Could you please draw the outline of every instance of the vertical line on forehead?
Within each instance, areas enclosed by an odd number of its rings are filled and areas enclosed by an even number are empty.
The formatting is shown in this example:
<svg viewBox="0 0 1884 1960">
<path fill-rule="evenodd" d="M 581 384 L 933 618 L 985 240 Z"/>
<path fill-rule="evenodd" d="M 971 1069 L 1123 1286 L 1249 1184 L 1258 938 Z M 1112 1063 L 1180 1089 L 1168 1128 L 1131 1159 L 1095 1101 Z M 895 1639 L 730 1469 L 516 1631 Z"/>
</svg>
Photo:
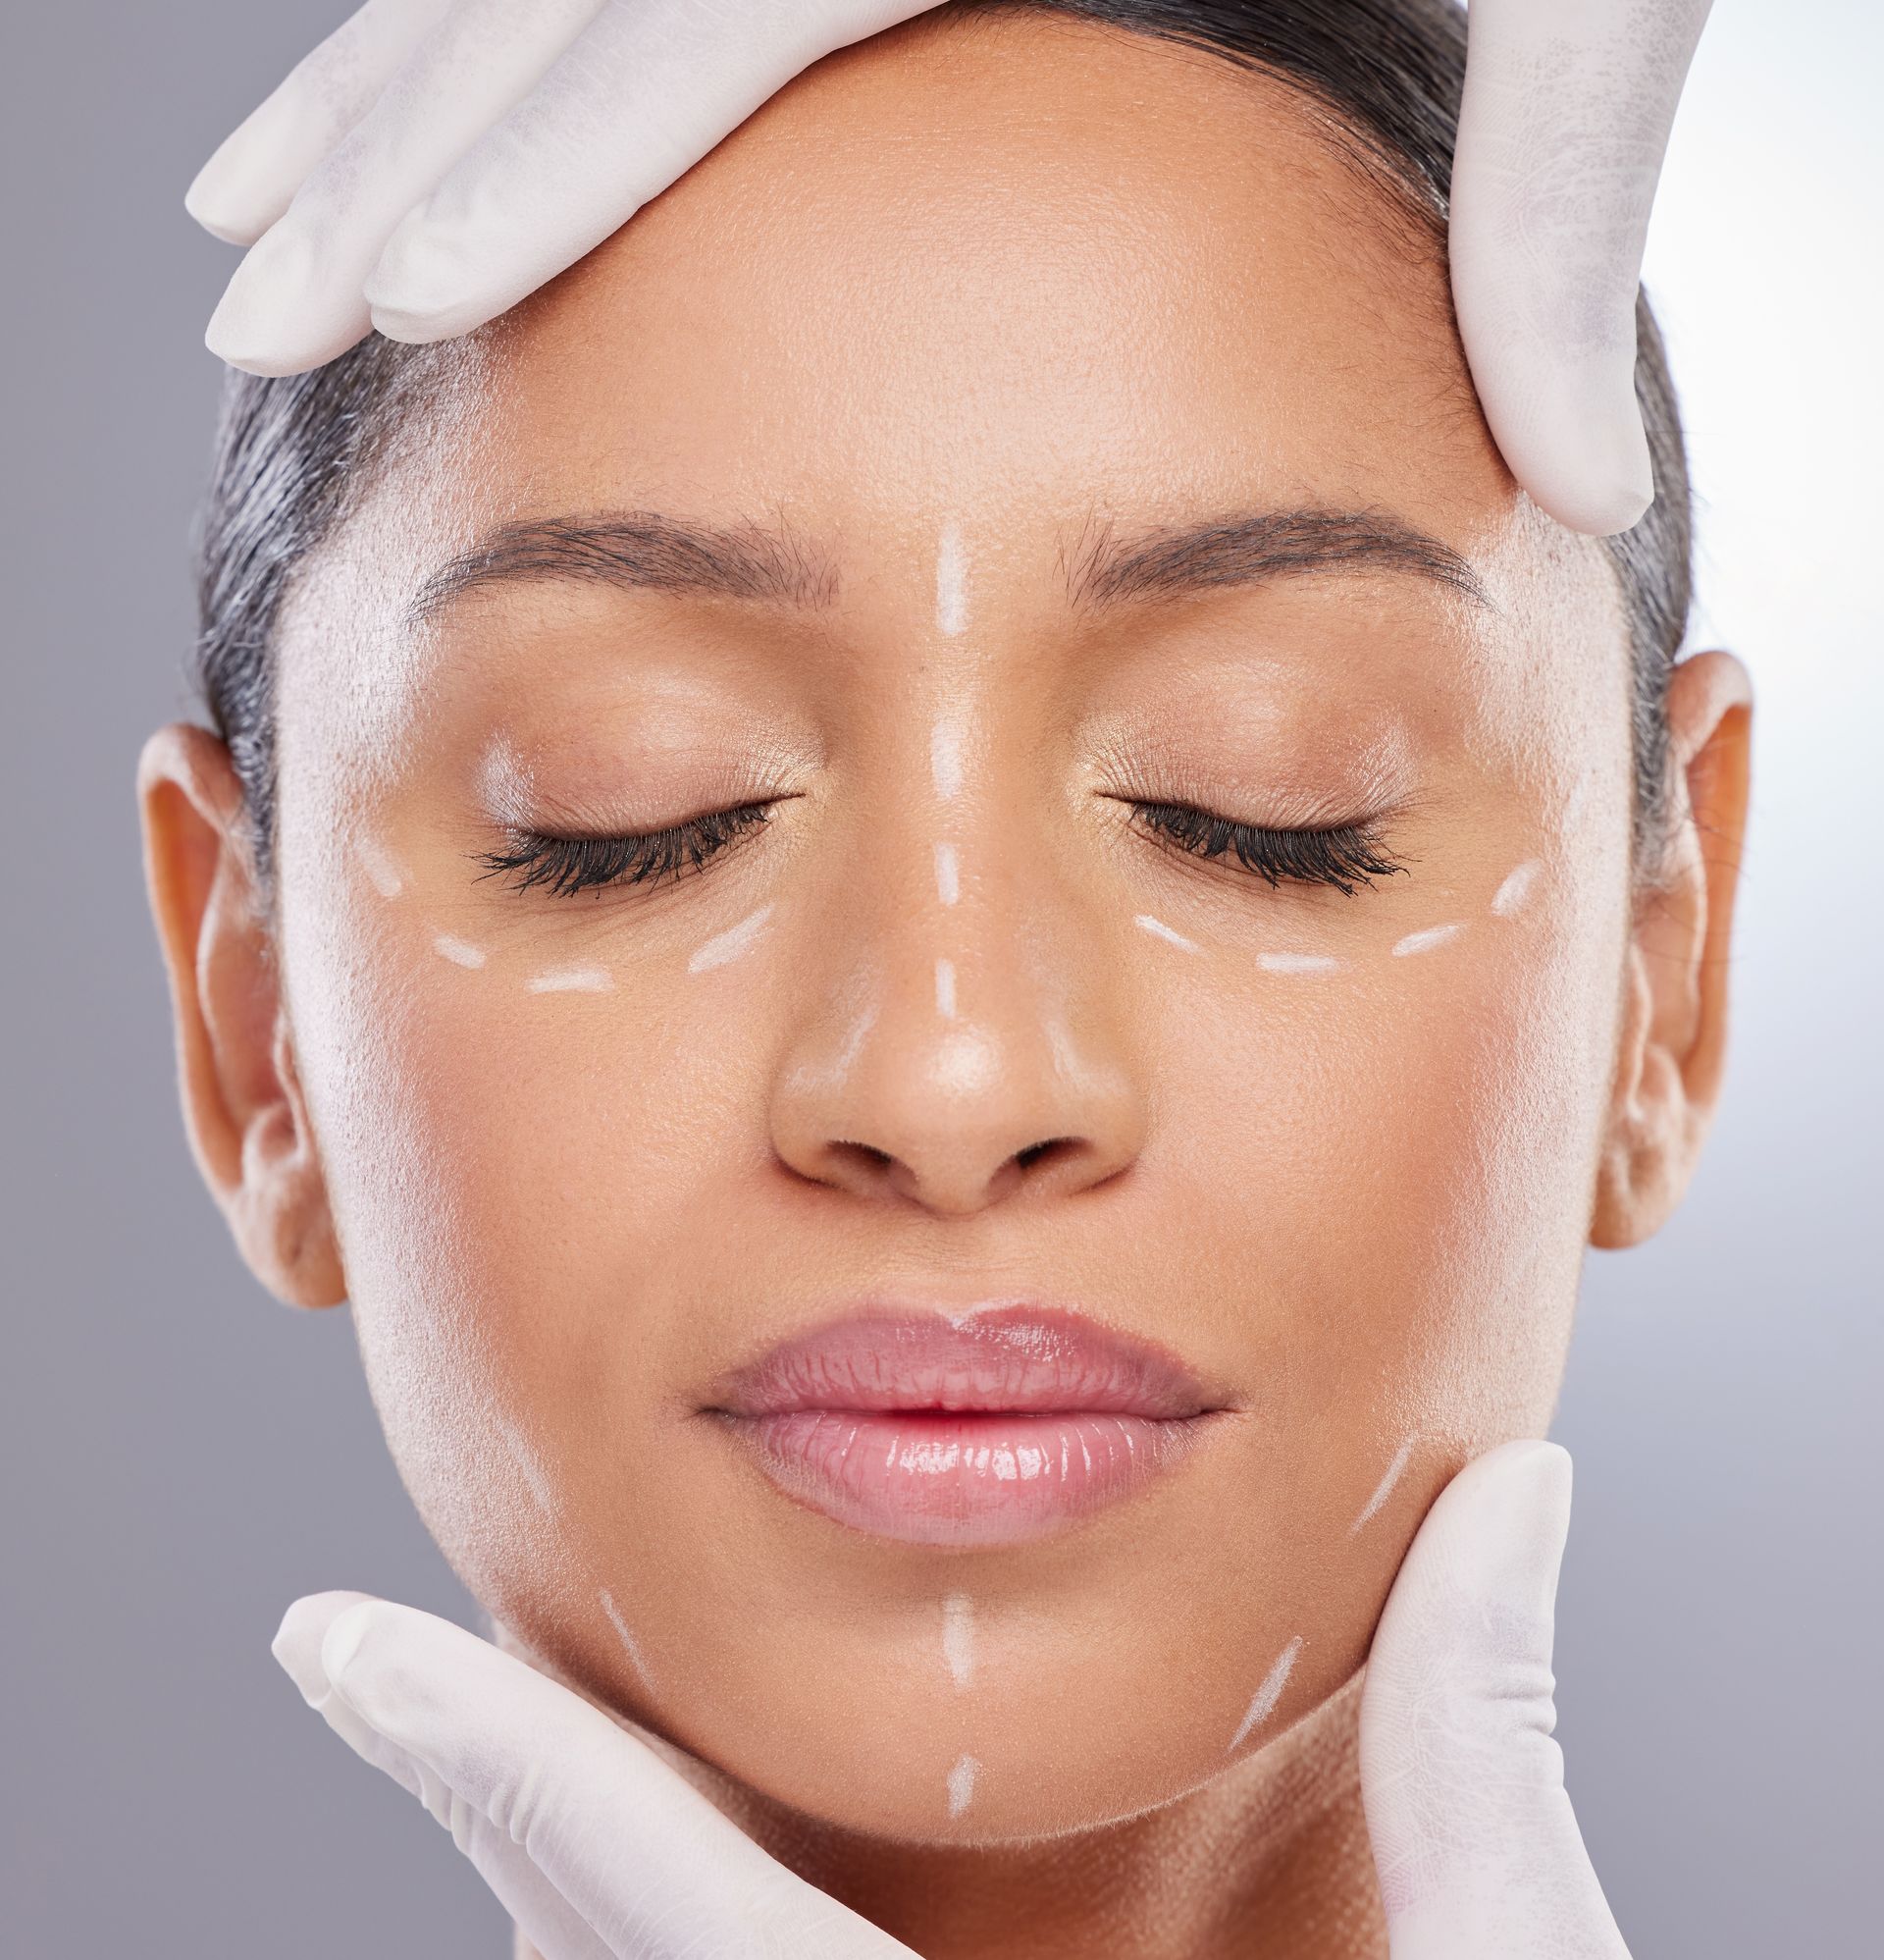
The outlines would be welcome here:
<svg viewBox="0 0 1884 1960">
<path fill-rule="evenodd" d="M 971 1755 L 964 1753 L 947 1775 L 948 1814 L 953 1818 L 961 1815 L 970 1804 L 979 1761 Z"/>
<path fill-rule="evenodd" d="M 960 874 L 959 857 L 956 847 L 949 843 L 937 843 L 934 848 L 934 865 L 938 898 L 943 905 L 952 906 L 958 902 L 960 895 Z"/>
<path fill-rule="evenodd" d="M 937 796 L 950 801 L 960 794 L 965 782 L 964 730 L 959 720 L 945 716 L 935 723 L 931 733 L 930 756 L 932 777 Z"/>
<path fill-rule="evenodd" d="M 935 991 L 937 1010 L 943 1019 L 953 1020 L 957 1013 L 957 990 L 956 972 L 953 962 L 939 958 L 935 964 Z"/>
<path fill-rule="evenodd" d="M 937 629 L 946 636 L 957 637 L 966 631 L 968 619 L 967 582 L 967 556 L 959 525 L 952 522 L 943 527 L 937 546 L 935 584 L 935 616 Z"/>
</svg>

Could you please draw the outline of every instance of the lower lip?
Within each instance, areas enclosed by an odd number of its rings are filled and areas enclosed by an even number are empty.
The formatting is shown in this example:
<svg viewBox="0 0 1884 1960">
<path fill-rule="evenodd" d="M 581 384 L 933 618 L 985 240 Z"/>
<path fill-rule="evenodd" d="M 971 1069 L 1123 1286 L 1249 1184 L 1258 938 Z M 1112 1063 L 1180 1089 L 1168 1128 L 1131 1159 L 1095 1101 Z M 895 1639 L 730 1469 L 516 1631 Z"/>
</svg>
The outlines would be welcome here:
<svg viewBox="0 0 1884 1960">
<path fill-rule="evenodd" d="M 1159 1418 L 1098 1411 L 932 1411 L 801 1409 L 761 1415 L 725 1415 L 728 1426 L 754 1449 L 765 1473 L 777 1487 L 841 1524 L 905 1543 L 959 1547 L 1004 1546 L 1040 1538 L 1137 1493 L 1186 1457 L 1203 1429 L 1204 1416 Z"/>
</svg>

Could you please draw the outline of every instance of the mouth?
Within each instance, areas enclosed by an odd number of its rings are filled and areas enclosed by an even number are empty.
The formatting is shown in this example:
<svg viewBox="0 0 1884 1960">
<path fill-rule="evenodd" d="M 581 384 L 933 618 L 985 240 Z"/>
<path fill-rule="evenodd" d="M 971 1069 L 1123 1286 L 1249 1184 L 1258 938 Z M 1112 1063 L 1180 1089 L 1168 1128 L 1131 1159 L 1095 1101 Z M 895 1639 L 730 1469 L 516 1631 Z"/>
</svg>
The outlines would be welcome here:
<svg viewBox="0 0 1884 1960">
<path fill-rule="evenodd" d="M 864 1309 L 800 1333 L 724 1379 L 708 1408 L 780 1492 L 852 1528 L 905 1543 L 965 1548 L 1014 1544 L 1041 1538 L 1139 1492 L 1186 1458 L 1210 1420 L 1225 1407 L 1183 1363 L 1162 1349 L 1063 1309 L 1017 1303 L 940 1313 Z"/>
</svg>

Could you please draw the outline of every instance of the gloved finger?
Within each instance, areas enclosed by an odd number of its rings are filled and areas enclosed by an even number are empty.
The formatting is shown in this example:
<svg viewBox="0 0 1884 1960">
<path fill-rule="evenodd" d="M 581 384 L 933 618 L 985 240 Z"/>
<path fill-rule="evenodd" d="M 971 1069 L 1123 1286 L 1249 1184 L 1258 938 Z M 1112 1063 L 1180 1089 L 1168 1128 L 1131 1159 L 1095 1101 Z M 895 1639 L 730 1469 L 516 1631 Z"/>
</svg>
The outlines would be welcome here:
<svg viewBox="0 0 1884 1960">
<path fill-rule="evenodd" d="M 728 8 L 699 0 L 645 0 L 643 5 L 606 8 L 520 106 L 487 132 L 393 234 L 366 285 L 374 325 L 391 339 L 424 344 L 463 334 L 510 307 L 586 253 L 673 182 L 798 73 L 824 55 L 928 10 L 937 0 L 811 0 L 743 9 L 737 29 L 728 26 Z"/>
<path fill-rule="evenodd" d="M 1649 455 L 1634 389 L 1636 300 L 1645 238 L 1672 120 L 1711 0 L 1472 0 L 1467 69 L 1452 183 L 1449 248 L 1454 304 L 1474 382 L 1492 435 L 1516 479 L 1543 508 L 1574 530 L 1607 536 L 1635 524 L 1653 497 Z"/>
<path fill-rule="evenodd" d="M 368 1601 L 335 1618 L 322 1641 L 321 1664 L 334 1690 L 366 1723 L 521 1848 L 561 1897 L 617 1956 L 764 1955 L 773 1960 L 909 1960 L 909 1950 L 771 1859 L 668 1765 L 582 1698 L 462 1628 L 409 1608 Z"/>
<path fill-rule="evenodd" d="M 382 1735 L 334 1690 L 321 1658 L 327 1632 L 351 1607 L 381 1603 L 360 1592 L 335 1591 L 299 1598 L 288 1608 L 271 1649 L 310 1706 L 363 1758 L 423 1803 L 437 1822 L 443 1825 L 545 1960 L 615 1960 L 608 1947 L 531 1861 L 526 1850 L 477 1810 L 456 1797 L 442 1778 L 403 1748 Z"/>
<path fill-rule="evenodd" d="M 305 179 L 371 107 L 391 76 L 448 9 L 452 0 L 370 0 L 298 64 L 280 85 L 227 137 L 198 172 L 184 198 L 186 212 L 210 234 L 234 243 L 250 244 L 281 217 Z"/>
<path fill-rule="evenodd" d="M 1628 1954 L 1588 1858 L 1562 1778 L 1562 1754 L 1554 1739 L 1552 1657 L 1555 1592 L 1570 1510 L 1571 1470 L 1567 1452 L 1546 1442 L 1507 1443 L 1466 1466 L 1438 1499 L 1413 1540 L 1383 1614 L 1368 1662 L 1359 1720 L 1363 1802 L 1395 1960 L 1625 1960 Z"/>
<path fill-rule="evenodd" d="M 390 78 L 372 107 L 306 179 L 283 217 L 256 242 L 238 268 L 210 321 L 206 344 L 231 364 L 260 374 L 288 374 L 318 366 L 363 338 L 371 325 L 362 291 L 366 275 L 400 218 L 426 195 L 483 132 L 524 97 L 596 11 L 602 0 L 458 0 Z"/>
</svg>

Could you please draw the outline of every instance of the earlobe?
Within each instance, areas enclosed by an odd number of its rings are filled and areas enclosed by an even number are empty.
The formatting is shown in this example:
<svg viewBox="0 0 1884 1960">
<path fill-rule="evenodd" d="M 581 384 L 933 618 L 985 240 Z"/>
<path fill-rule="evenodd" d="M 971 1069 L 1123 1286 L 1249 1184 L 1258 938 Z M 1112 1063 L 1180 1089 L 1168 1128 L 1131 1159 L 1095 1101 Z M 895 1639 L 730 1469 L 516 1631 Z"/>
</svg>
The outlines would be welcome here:
<svg viewBox="0 0 1884 1960">
<path fill-rule="evenodd" d="M 328 1200 L 280 996 L 273 942 L 247 845 L 243 794 L 226 746 L 205 729 L 177 723 L 151 736 L 140 758 L 138 780 L 148 892 L 171 985 L 183 1108 L 196 1161 L 251 1270 L 283 1300 L 308 1306 L 336 1304 L 346 1295 Z"/>
<path fill-rule="evenodd" d="M 1652 1235 L 1673 1211 L 1692 1178 L 1717 1101 L 1724 1068 L 1733 913 L 1745 834 L 1750 776 L 1751 686 L 1744 666 L 1730 654 L 1709 651 L 1675 667 L 1668 690 L 1672 783 L 1666 858 L 1639 903 L 1627 958 L 1615 1076 L 1592 1221 L 1591 1244 L 1605 1248 L 1627 1247 Z"/>
</svg>

